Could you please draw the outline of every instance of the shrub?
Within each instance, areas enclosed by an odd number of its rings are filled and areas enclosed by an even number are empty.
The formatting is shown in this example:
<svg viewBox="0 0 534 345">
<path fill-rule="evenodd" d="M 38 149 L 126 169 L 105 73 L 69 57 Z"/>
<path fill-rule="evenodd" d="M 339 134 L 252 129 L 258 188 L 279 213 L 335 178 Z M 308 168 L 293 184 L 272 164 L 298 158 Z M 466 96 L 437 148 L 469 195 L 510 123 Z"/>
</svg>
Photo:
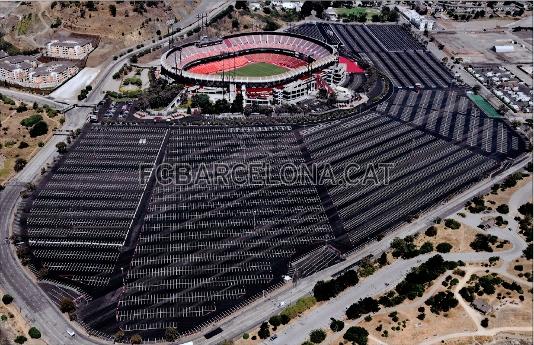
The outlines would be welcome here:
<svg viewBox="0 0 534 345">
<path fill-rule="evenodd" d="M 431 226 L 425 231 L 425 235 L 431 237 L 433 237 L 437 235 L 437 228 L 435 226 Z"/>
<path fill-rule="evenodd" d="M 22 120 L 21 120 L 20 124 L 25 127 L 31 127 L 40 121 L 42 121 L 43 117 L 42 116 L 38 114 L 34 114 Z"/>
<path fill-rule="evenodd" d="M 307 296 L 307 297 L 303 297 L 297 300 L 295 304 L 287 307 L 281 312 L 281 316 L 286 315 L 289 319 L 293 319 L 294 318 L 299 314 L 312 307 L 317 302 L 314 296 Z"/>
<path fill-rule="evenodd" d="M 26 342 L 27 340 L 28 339 L 24 336 L 21 335 L 17 336 L 14 340 L 14 342 L 18 344 L 22 344 Z"/>
<path fill-rule="evenodd" d="M 324 330 L 320 329 L 316 329 L 310 332 L 310 338 L 311 342 L 316 343 L 316 344 L 320 343 L 326 339 L 326 333 Z"/>
<path fill-rule="evenodd" d="M 75 311 L 76 310 L 76 306 L 74 302 L 71 298 L 63 298 L 60 302 L 60 308 L 61 312 L 66 313 L 71 313 Z"/>
<path fill-rule="evenodd" d="M 13 300 L 13 297 L 12 296 L 8 294 L 4 294 L 2 298 L 2 302 L 6 305 L 10 304 Z"/>
<path fill-rule="evenodd" d="M 35 327 L 31 327 L 28 332 L 29 336 L 34 339 L 38 339 L 41 338 L 41 332 Z"/>
<path fill-rule="evenodd" d="M 337 332 L 341 331 L 344 327 L 344 322 L 340 320 L 337 320 L 333 318 L 331 318 L 330 328 L 333 332 Z"/>
<path fill-rule="evenodd" d="M 242 337 L 242 338 L 246 340 L 246 339 L 250 339 L 248 338 L 250 337 L 248 333 L 244 333 Z"/>
<path fill-rule="evenodd" d="M 440 253 L 449 253 L 453 246 L 450 244 L 446 242 L 441 242 L 443 243 L 439 243 L 436 247 L 436 250 Z"/>
<path fill-rule="evenodd" d="M 26 166 L 27 162 L 25 159 L 21 158 L 17 158 L 15 162 L 14 169 L 15 172 L 18 172 L 22 170 Z"/>
<path fill-rule="evenodd" d="M 461 224 L 457 221 L 453 219 L 449 218 L 447 220 L 446 218 L 444 223 L 447 228 L 453 229 L 455 230 L 460 228 L 461 226 Z"/>
</svg>

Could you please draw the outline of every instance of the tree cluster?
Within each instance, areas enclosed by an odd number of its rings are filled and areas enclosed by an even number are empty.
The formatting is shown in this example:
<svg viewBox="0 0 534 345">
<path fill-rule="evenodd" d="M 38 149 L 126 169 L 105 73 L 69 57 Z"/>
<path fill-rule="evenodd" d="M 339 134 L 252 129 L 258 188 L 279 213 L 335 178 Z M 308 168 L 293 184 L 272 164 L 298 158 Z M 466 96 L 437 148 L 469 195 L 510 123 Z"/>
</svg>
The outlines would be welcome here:
<svg viewBox="0 0 534 345">
<path fill-rule="evenodd" d="M 449 218 L 446 218 L 444 222 L 445 227 L 455 230 L 460 228 L 461 226 L 461 224 L 457 221 L 453 219 Z"/>
<path fill-rule="evenodd" d="M 497 243 L 498 238 L 494 235 L 476 234 L 475 239 L 470 243 L 470 247 L 476 251 L 478 252 L 482 251 L 489 252 L 493 252 L 493 248 L 490 246 Z"/>
<path fill-rule="evenodd" d="M 423 254 L 433 251 L 433 246 L 430 242 L 426 242 L 418 249 L 414 242 L 415 238 L 412 236 L 406 236 L 404 239 L 396 238 L 391 242 L 391 247 L 393 251 L 392 255 L 395 257 L 400 257 L 404 259 L 409 259 L 417 256 Z"/>
<path fill-rule="evenodd" d="M 436 294 L 425 301 L 425 304 L 430 306 L 431 313 L 432 312 L 439 315 L 441 311 L 442 312 L 447 312 L 451 309 L 455 308 L 459 304 L 458 300 L 454 297 L 454 293 L 450 291 L 441 291 Z"/>
<path fill-rule="evenodd" d="M 365 298 L 361 299 L 355 303 L 350 306 L 346 311 L 346 315 L 348 319 L 356 319 L 363 315 L 371 313 L 375 313 L 380 310 L 380 306 L 377 300 L 370 297 Z"/>
<path fill-rule="evenodd" d="M 355 326 L 348 328 L 346 332 L 343 337 L 346 340 L 350 341 L 359 345 L 367 345 L 368 341 L 368 335 L 369 335 L 368 331 L 364 328 L 356 326 Z"/>
<path fill-rule="evenodd" d="M 457 263 L 455 262 L 445 261 L 441 255 L 435 255 L 417 267 L 412 269 L 411 273 L 408 273 L 404 280 L 395 287 L 395 291 L 400 295 L 410 299 L 411 300 L 422 296 L 425 290 L 425 286 L 434 280 L 449 269 L 453 269 L 457 267 Z"/>
<path fill-rule="evenodd" d="M 357 273 L 353 270 L 349 270 L 338 277 L 327 281 L 320 281 L 315 284 L 313 291 L 314 296 L 317 301 L 324 301 L 334 297 L 347 288 L 356 285 L 359 281 Z"/>
<path fill-rule="evenodd" d="M 395 10 L 391 10 L 388 6 L 383 6 L 381 10 L 380 14 L 374 14 L 371 19 L 374 22 L 394 22 L 398 21 L 399 17 L 399 13 Z"/>
</svg>

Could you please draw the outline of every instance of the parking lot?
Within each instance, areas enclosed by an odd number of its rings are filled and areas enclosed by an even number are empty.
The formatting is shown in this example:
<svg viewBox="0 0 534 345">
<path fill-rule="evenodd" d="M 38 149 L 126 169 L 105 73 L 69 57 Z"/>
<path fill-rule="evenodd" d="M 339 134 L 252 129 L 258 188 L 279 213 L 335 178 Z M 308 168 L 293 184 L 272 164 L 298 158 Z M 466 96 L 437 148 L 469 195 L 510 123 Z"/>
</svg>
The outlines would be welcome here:
<svg viewBox="0 0 534 345">
<path fill-rule="evenodd" d="M 340 254 L 370 240 L 379 234 L 416 219 L 422 212 L 486 177 L 507 162 L 526 151 L 526 141 L 503 119 L 489 117 L 468 98 L 465 89 L 452 85 L 450 72 L 428 52 L 414 43 L 404 50 L 386 36 L 391 35 L 398 40 L 411 40 L 409 36 L 395 27 L 384 29 L 321 23 L 304 29 L 332 40 L 338 40 L 355 54 L 366 57 L 391 78 L 390 97 L 374 109 L 313 125 L 206 126 L 126 123 L 135 105 L 127 102 L 114 103 L 107 99 L 98 109 L 99 115 L 122 124 L 90 124 L 30 197 L 21 221 L 27 241 L 35 257 L 36 268 L 48 267 L 50 278 L 79 288 L 91 295 L 91 301 L 79 307 L 79 320 L 91 328 L 110 335 L 120 329 L 160 339 L 166 327 L 176 327 L 181 334 L 189 334 L 238 310 L 243 305 L 284 284 L 285 275 L 297 279 L 322 269 L 340 260 Z M 342 176 L 349 164 L 362 166 L 391 163 L 388 183 L 318 185 L 306 179 L 291 184 L 221 183 L 157 183 L 153 174 L 141 184 L 139 179 L 139 164 L 186 163 L 194 173 L 203 172 L 213 178 L 217 163 L 251 165 L 262 162 L 270 168 L 260 176 L 272 176 L 286 164 L 328 164 L 336 178 Z M 378 78 L 372 89 L 382 90 L 389 81 Z M 311 111 L 322 106 L 312 102 L 301 104 Z M 352 178 L 362 178 L 365 171 L 352 172 Z M 378 181 L 385 181 L 385 172 L 377 171 Z M 56 300 L 62 291 L 49 289 Z M 348 83 L 361 84 L 363 80 L 352 79 Z M 244 178 L 248 172 L 242 171 L 235 176 Z"/>
<path fill-rule="evenodd" d="M 99 121 L 117 121 L 132 120 L 135 112 L 135 100 L 125 101 L 113 101 L 111 98 L 107 97 L 96 107 L 95 112 Z"/>
</svg>

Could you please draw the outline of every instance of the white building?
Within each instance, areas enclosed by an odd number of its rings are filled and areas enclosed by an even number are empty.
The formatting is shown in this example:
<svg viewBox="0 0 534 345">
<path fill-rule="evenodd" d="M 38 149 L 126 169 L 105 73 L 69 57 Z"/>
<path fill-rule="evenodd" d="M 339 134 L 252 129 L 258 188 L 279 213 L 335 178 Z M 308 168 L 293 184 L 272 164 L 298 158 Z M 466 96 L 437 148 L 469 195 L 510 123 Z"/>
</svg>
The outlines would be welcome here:
<svg viewBox="0 0 534 345">
<path fill-rule="evenodd" d="M 46 44 L 46 55 L 52 57 L 68 59 L 75 60 L 83 59 L 94 49 L 92 41 L 87 39 L 81 38 L 68 38 L 66 39 L 55 39 L 51 41 Z"/>
<path fill-rule="evenodd" d="M 303 3 L 302 2 L 297 0 L 298 1 L 284 0 L 286 1 L 280 0 L 275 0 L 271 2 L 273 6 L 278 9 L 293 10 L 297 11 L 295 12 L 300 12 Z"/>
<path fill-rule="evenodd" d="M 436 22 L 426 17 L 421 15 L 414 10 L 402 6 L 398 6 L 399 11 L 409 20 L 411 24 L 415 26 L 418 30 L 423 31 L 429 31 L 433 30 Z"/>
<path fill-rule="evenodd" d="M 507 53 L 512 52 L 514 51 L 514 47 L 511 45 L 496 45 L 495 44 L 494 49 L 497 53 Z"/>
</svg>

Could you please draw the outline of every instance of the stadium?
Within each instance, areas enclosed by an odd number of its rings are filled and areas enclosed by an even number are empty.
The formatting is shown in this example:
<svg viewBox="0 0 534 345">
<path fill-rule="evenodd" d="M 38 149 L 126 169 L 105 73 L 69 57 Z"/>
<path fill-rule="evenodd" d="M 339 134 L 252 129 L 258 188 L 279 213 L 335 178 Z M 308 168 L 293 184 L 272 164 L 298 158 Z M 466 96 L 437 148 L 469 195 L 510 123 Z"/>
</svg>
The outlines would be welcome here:
<svg viewBox="0 0 534 345">
<path fill-rule="evenodd" d="M 273 102 L 293 101 L 303 97 L 318 89 L 323 88 L 329 91 L 345 79 L 348 64 L 340 63 L 338 52 L 335 47 L 319 40 L 292 33 L 270 32 L 255 32 L 243 34 L 237 34 L 215 39 L 204 39 L 172 48 L 161 57 L 162 74 L 186 85 L 200 85 L 213 88 L 211 93 L 226 93 L 226 89 L 230 90 L 228 96 L 232 99 L 237 89 L 243 91 L 246 103 L 266 104 Z"/>
</svg>

